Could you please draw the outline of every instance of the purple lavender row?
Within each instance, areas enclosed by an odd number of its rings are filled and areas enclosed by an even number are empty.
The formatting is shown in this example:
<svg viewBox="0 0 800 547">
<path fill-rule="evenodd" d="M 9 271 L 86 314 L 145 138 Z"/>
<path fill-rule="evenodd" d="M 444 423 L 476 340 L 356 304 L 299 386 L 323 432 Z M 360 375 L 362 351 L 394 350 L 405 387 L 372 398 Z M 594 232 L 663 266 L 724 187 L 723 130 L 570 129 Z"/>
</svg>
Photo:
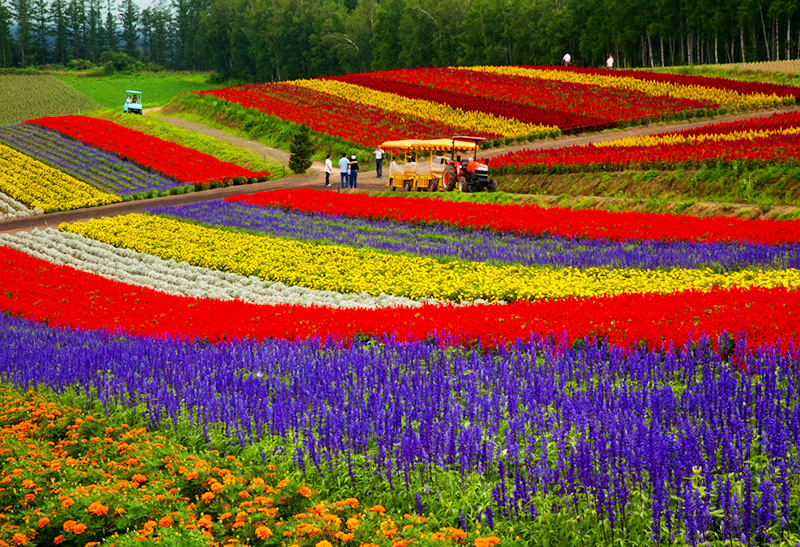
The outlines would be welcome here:
<svg viewBox="0 0 800 547">
<path fill-rule="evenodd" d="M 123 196 L 156 190 L 164 191 L 187 184 L 153 171 L 146 170 L 134 162 L 123 160 L 116 155 L 65 136 L 55 131 L 33 124 L 18 124 L 0 127 L 0 141 L 26 154 L 50 165 L 90 184 L 99 189 Z"/>
<path fill-rule="evenodd" d="M 295 239 L 317 241 L 435 257 L 453 257 L 469 260 L 554 267 L 681 268 L 714 268 L 731 272 L 749 267 L 774 268 L 800 268 L 800 244 L 777 245 L 646 241 L 642 242 L 613 242 L 605 240 L 573 239 L 550 235 L 538 236 L 472 230 L 441 225 L 418 226 L 390 221 L 378 221 L 300 212 L 217 200 L 184 206 L 149 208 L 148 212 L 192 220 L 207 224 L 247 230 Z"/>
<path fill-rule="evenodd" d="M 389 340 L 343 344 L 331 342 L 245 341 L 213 345 L 59 329 L 0 315 L 0 379 L 24 388 L 45 384 L 59 391 L 71 385 L 109 405 L 141 406 L 154 425 L 173 423 L 188 413 L 197 428 L 221 426 L 244 446 L 264 435 L 291 436 L 297 465 L 345 466 L 353 454 L 362 454 L 367 468 L 393 485 L 417 494 L 422 505 L 436 502 L 436 478 L 444 469 L 483 473 L 489 489 L 486 495 L 494 513 L 508 519 L 535 519 L 540 511 L 550 511 L 555 498 L 566 509 L 585 503 L 620 533 L 632 524 L 646 526 L 654 540 L 683 531 L 693 545 L 708 539 L 774 540 L 789 532 L 797 535 L 799 523 L 789 514 L 800 502 L 800 457 L 800 367 L 796 367 L 796 349 L 761 348 L 748 354 L 741 339 L 735 341 L 738 364 L 732 365 L 700 339 L 668 353 L 618 349 L 592 343 L 580 348 L 539 340 L 493 352 L 421 342 L 403 344 Z M 712 508 L 722 513 L 711 519 Z"/>
</svg>

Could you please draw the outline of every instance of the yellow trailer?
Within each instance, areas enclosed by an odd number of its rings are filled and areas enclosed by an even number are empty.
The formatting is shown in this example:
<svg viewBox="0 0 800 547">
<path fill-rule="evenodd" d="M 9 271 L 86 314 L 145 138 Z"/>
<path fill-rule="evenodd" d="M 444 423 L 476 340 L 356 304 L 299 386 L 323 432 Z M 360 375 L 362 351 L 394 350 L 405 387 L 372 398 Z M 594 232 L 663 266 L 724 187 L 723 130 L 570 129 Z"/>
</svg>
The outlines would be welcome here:
<svg viewBox="0 0 800 547">
<path fill-rule="evenodd" d="M 472 159 L 477 158 L 478 143 L 484 140 L 480 138 L 465 137 L 472 140 L 459 140 L 452 138 L 424 140 L 385 141 L 381 147 L 389 153 L 389 179 L 387 184 L 393 191 L 398 188 L 403 188 L 407 191 L 422 191 L 453 190 L 456 182 L 451 172 L 456 171 L 450 167 L 455 161 L 456 152 L 472 152 Z M 444 154 L 450 152 L 450 159 Z"/>
</svg>

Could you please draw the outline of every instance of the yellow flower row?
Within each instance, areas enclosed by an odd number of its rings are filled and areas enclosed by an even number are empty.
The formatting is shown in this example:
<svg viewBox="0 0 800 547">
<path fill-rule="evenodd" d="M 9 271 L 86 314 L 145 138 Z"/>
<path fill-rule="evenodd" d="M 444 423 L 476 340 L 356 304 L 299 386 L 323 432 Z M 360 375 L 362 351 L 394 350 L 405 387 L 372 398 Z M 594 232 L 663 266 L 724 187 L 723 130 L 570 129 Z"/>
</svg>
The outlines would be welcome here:
<svg viewBox="0 0 800 547">
<path fill-rule="evenodd" d="M 558 127 L 538 124 L 530 124 L 492 114 L 475 111 L 468 112 L 439 103 L 420 99 L 415 99 L 335 80 L 315 79 L 290 81 L 285 83 L 302 87 L 368 105 L 403 114 L 421 117 L 456 126 L 467 128 L 475 132 L 488 132 L 502 135 L 506 137 L 522 137 L 532 135 L 557 135 L 559 131 Z"/>
<path fill-rule="evenodd" d="M 121 201 L 121 197 L 100 191 L 88 184 L 4 145 L 0 144 L 0 191 L 13 198 L 31 207 L 41 209 L 46 212 L 75 209 L 106 204 Z"/>
<path fill-rule="evenodd" d="M 392 294 L 416 299 L 431 298 L 454 301 L 535 299 L 645 292 L 667 293 L 691 288 L 706 290 L 716 287 L 800 287 L 800 270 L 767 271 L 757 270 L 720 274 L 707 270 L 674 269 L 668 270 L 547 268 L 462 261 L 441 262 L 434 259 L 326 244 L 311 243 L 212 228 L 152 215 L 132 214 L 124 216 L 91 220 L 85 223 L 61 224 L 60 230 L 76 233 L 114 245 L 204 267 L 312 288 L 347 293 Z"/>
<path fill-rule="evenodd" d="M 782 97 L 760 93 L 744 94 L 735 91 L 692 85 L 683 85 L 675 83 L 638 79 L 626 76 L 605 75 L 547 69 L 538 69 L 513 66 L 474 66 L 461 69 L 573 83 L 595 85 L 604 87 L 628 89 L 655 96 L 666 96 L 683 99 L 706 101 L 710 101 L 728 109 L 737 110 L 772 107 L 784 104 L 794 104 L 793 97 Z"/>
<path fill-rule="evenodd" d="M 624 138 L 594 144 L 595 147 L 611 147 L 652 146 L 677 144 L 745 140 L 752 140 L 781 135 L 800 135 L 800 126 L 775 130 L 754 130 L 717 134 L 684 135 L 676 133 L 667 134 Z"/>
</svg>

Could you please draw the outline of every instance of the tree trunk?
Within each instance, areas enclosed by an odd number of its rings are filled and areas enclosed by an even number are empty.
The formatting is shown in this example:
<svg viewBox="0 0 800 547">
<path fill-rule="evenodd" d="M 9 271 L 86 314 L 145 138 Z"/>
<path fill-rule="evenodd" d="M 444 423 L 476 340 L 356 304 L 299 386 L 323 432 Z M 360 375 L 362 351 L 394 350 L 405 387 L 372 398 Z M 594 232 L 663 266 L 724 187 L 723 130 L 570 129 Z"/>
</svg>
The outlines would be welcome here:
<svg viewBox="0 0 800 547">
<path fill-rule="evenodd" d="M 743 27 L 744 26 L 740 27 L 740 36 L 741 58 L 741 62 L 744 63 L 746 62 L 745 41 L 744 38 L 744 31 Z"/>
<path fill-rule="evenodd" d="M 714 49 L 714 62 L 715 64 L 719 64 L 718 48 L 718 34 L 715 30 L 714 37 L 714 43 L 713 41 Z"/>
<path fill-rule="evenodd" d="M 665 65 L 665 57 L 664 44 L 664 40 L 662 35 L 659 35 L 660 55 L 660 64 L 663 68 Z"/>
<path fill-rule="evenodd" d="M 787 14 L 787 30 L 786 37 L 785 56 L 786 60 L 790 60 L 791 42 L 791 36 L 790 32 L 791 28 L 791 14 Z"/>
<path fill-rule="evenodd" d="M 771 50 L 769 42 L 769 37 L 767 32 L 765 23 L 764 19 L 763 10 L 760 10 L 760 18 L 761 22 L 762 32 L 764 39 L 765 46 L 766 52 L 766 61 L 770 61 L 770 52 Z"/>
<path fill-rule="evenodd" d="M 651 34 L 648 27 L 647 32 L 647 40 L 649 59 L 650 64 L 650 68 L 654 67 L 653 49 L 652 44 Z"/>
</svg>

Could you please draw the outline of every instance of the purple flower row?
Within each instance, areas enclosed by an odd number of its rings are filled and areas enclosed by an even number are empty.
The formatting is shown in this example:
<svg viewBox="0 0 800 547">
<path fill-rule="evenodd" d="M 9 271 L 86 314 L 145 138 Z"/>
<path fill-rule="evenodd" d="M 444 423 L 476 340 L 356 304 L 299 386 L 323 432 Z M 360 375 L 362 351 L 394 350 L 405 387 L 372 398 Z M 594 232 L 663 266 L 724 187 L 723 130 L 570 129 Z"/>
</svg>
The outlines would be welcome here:
<svg viewBox="0 0 800 547">
<path fill-rule="evenodd" d="M 302 467 L 307 461 L 321 467 L 346 464 L 355 453 L 363 456 L 366 466 L 398 488 L 415 489 L 423 504 L 434 503 L 437 473 L 447 469 L 482 473 L 491 488 L 492 511 L 509 519 L 532 518 L 556 497 L 561 504 L 585 503 L 618 530 L 624 530 L 636 510 L 648 515 L 646 525 L 655 539 L 663 530 L 683 530 L 689 537 L 755 540 L 760 534 L 774 539 L 788 531 L 798 533 L 798 523 L 790 517 L 790 508 L 800 503 L 798 445 L 800 441 L 800 373 L 794 352 L 768 347 L 750 353 L 737 346 L 738 365 L 732 365 L 701 340 L 669 353 L 617 349 L 591 343 L 579 348 L 538 340 L 493 352 L 423 342 L 402 344 L 389 340 L 340 344 L 331 342 L 245 341 L 213 345 L 57 329 L 0 315 L 0 379 L 25 387 L 45 384 L 59 391 L 73 385 L 107 404 L 142 405 L 155 426 L 188 414 L 199 428 L 220 425 L 244 446 L 264 435 L 291 436 L 296 442 L 293 458 Z M 419 473 L 433 482 L 429 492 L 418 486 Z M 712 508 L 722 509 L 721 517 L 707 517 Z"/>
<path fill-rule="evenodd" d="M 206 224 L 246 230 L 295 239 L 317 241 L 435 257 L 453 257 L 469 260 L 555 267 L 672 268 L 712 268 L 729 271 L 751 267 L 774 268 L 800 268 L 800 244 L 777 245 L 646 241 L 642 242 L 616 242 L 604 240 L 572 239 L 551 235 L 537 236 L 474 230 L 440 225 L 418 226 L 389 221 L 378 221 L 308 213 L 216 200 L 186 206 L 149 208 L 150 213 L 173 216 Z"/>
<path fill-rule="evenodd" d="M 187 184 L 146 169 L 133 162 L 121 159 L 117 155 L 86 144 L 35 124 L 18 124 L 0 127 L 0 142 L 1 142 L 90 184 L 99 189 L 110 193 L 124 196 L 157 190 L 161 192 Z"/>
</svg>

